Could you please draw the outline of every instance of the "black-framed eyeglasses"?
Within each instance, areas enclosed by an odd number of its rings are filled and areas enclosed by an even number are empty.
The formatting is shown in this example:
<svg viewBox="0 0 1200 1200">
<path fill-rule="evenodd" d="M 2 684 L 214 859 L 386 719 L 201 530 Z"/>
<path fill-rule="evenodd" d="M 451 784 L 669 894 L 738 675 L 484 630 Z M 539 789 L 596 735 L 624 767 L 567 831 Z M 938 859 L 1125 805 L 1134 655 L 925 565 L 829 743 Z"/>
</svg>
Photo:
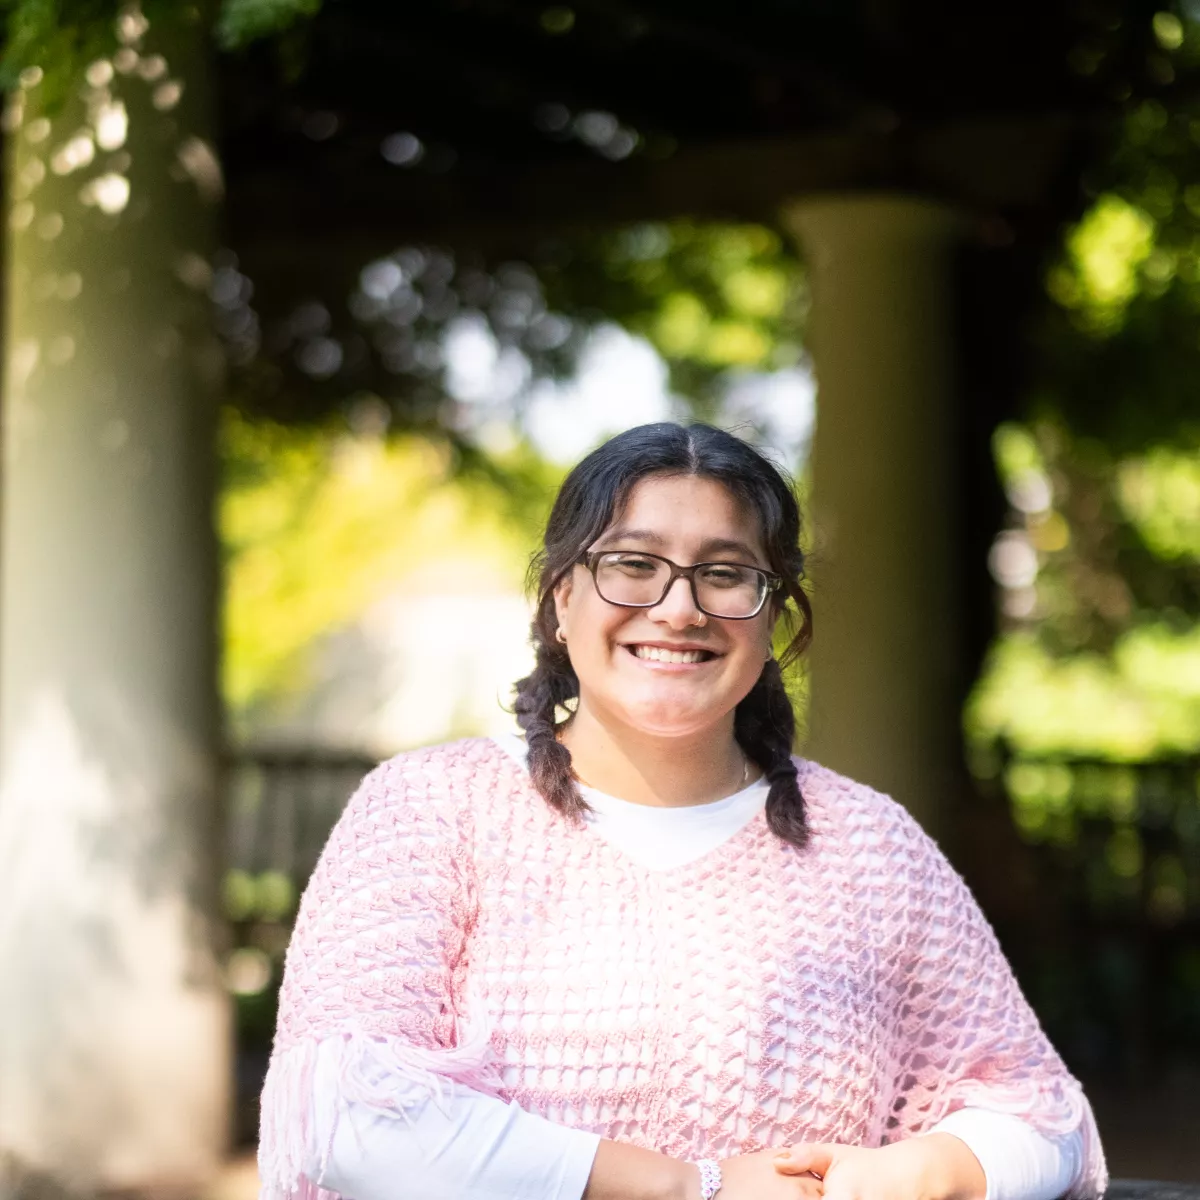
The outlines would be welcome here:
<svg viewBox="0 0 1200 1200">
<path fill-rule="evenodd" d="M 629 608 L 652 608 L 661 603 L 677 579 L 682 577 L 688 581 L 696 608 L 708 616 L 729 620 L 745 620 L 758 615 L 770 594 L 782 585 L 782 577 L 763 569 L 733 562 L 703 562 L 683 567 L 662 556 L 641 551 L 613 550 L 584 552 L 579 561 L 591 572 L 598 595 L 608 603 Z"/>
</svg>

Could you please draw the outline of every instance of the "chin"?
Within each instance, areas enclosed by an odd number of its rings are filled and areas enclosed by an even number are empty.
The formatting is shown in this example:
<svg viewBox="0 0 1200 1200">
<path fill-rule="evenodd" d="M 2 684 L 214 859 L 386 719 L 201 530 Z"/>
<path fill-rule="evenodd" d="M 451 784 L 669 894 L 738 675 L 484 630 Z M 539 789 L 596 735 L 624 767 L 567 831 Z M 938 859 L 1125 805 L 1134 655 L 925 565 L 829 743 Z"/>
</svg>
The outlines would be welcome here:
<svg viewBox="0 0 1200 1200">
<path fill-rule="evenodd" d="M 722 720 L 728 710 L 723 708 L 718 711 L 708 708 L 702 710 L 682 709 L 665 706 L 650 705 L 626 711 L 626 719 L 632 727 L 646 734 L 663 737 L 683 737 L 693 735 L 713 726 Z"/>
</svg>

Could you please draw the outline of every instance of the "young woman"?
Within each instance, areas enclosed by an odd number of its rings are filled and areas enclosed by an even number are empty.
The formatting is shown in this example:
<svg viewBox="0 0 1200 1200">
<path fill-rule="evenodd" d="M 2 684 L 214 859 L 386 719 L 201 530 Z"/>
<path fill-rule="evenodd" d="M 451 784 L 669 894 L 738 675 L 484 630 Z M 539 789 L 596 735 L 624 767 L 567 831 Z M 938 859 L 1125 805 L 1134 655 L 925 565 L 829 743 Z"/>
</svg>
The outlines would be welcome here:
<svg viewBox="0 0 1200 1200">
<path fill-rule="evenodd" d="M 357 1200 L 705 1200 L 1042 1200 L 1099 1195 L 1107 1175 L 1088 1101 L 1044 1036 L 974 900 L 933 844 L 893 800 L 792 754 L 793 716 L 780 673 L 811 638 L 796 501 L 779 471 L 743 441 L 711 427 L 652 424 L 615 437 L 579 463 L 560 489 L 537 561 L 536 669 L 516 686 L 522 739 L 474 739 L 401 755 L 369 774 L 339 820 L 305 893 L 287 959 L 274 1053 L 263 1096 L 260 1162 L 265 1200 L 333 1192 Z"/>
</svg>

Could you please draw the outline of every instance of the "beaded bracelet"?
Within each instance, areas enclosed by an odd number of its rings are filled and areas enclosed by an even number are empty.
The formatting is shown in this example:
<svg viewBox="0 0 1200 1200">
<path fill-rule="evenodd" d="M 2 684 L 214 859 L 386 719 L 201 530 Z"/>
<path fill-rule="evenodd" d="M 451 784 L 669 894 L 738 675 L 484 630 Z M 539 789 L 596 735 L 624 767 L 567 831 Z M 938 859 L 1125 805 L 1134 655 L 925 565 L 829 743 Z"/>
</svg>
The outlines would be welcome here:
<svg viewBox="0 0 1200 1200">
<path fill-rule="evenodd" d="M 703 1159 L 695 1162 L 701 1176 L 700 1190 L 702 1200 L 713 1200 L 722 1186 L 722 1178 L 718 1162 L 712 1159 Z"/>
</svg>

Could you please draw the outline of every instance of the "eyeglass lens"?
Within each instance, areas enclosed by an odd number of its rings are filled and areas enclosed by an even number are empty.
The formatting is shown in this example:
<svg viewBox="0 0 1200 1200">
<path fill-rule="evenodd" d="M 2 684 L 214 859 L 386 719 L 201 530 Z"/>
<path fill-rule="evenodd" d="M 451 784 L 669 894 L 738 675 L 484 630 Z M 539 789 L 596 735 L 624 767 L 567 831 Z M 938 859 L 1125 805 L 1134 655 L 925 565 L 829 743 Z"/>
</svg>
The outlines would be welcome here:
<svg viewBox="0 0 1200 1200">
<path fill-rule="evenodd" d="M 615 552 L 601 555 L 597 560 L 594 575 L 598 592 L 602 598 L 611 603 L 644 606 L 656 605 L 664 598 L 671 574 L 671 567 L 667 562 L 643 554 Z M 768 578 L 757 569 L 726 563 L 703 564 L 694 574 L 695 594 L 702 611 L 717 617 L 743 617 L 753 615 L 761 605 L 768 587 Z"/>
</svg>

